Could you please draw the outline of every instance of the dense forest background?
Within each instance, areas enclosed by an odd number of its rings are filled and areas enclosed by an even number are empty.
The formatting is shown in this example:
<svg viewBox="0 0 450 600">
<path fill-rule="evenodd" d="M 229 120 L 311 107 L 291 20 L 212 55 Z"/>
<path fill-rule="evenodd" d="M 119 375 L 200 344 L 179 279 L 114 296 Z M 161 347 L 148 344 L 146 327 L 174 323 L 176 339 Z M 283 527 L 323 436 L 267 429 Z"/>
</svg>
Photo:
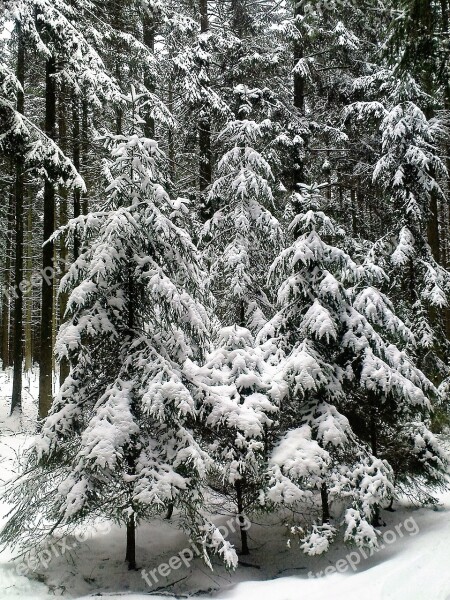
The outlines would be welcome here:
<svg viewBox="0 0 450 600">
<path fill-rule="evenodd" d="M 24 373 L 39 368 L 39 414 L 42 442 L 28 460 L 28 477 L 14 493 L 17 512 L 2 536 L 12 542 L 38 509 L 49 523 L 72 522 L 98 512 L 126 521 L 129 564 L 134 565 L 134 526 L 150 514 L 180 510 L 197 537 L 214 534 L 205 525 L 201 498 L 205 484 L 234 503 L 239 515 L 257 505 L 269 507 L 310 502 L 313 489 L 321 516 L 302 542 L 305 552 L 323 551 L 336 532 L 328 500 L 338 496 L 345 506 L 345 536 L 358 544 L 371 543 L 381 510 L 403 493 L 420 503 L 433 503 L 433 492 L 444 485 L 447 461 L 434 436 L 448 424 L 450 328 L 450 212 L 449 208 L 450 12 L 448 0 L 127 0 L 2 0 L 0 9 L 0 165 L 1 365 L 13 378 L 11 413 L 21 413 Z M 214 548 L 233 564 L 233 550 L 217 538 Z M 64 486 L 49 505 L 44 486 Z M 248 552 L 246 532 L 242 526 L 242 552 Z M 116 431 L 110 441 L 105 423 Z"/>
</svg>

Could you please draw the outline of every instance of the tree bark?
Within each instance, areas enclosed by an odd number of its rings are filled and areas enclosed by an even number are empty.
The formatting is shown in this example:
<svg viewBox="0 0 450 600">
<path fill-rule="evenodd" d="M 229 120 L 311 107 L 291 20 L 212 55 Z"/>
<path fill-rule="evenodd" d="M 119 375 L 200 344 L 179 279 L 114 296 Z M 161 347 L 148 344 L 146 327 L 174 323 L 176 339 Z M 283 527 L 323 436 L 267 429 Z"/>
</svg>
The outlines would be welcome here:
<svg viewBox="0 0 450 600">
<path fill-rule="evenodd" d="M 11 189 L 9 196 L 8 217 L 6 248 L 6 256 L 4 274 L 4 287 L 2 299 L 2 364 L 4 369 L 11 366 L 10 340 L 11 320 L 11 301 L 12 303 L 10 284 L 11 286 L 11 263 L 12 241 L 14 226 L 14 190 Z"/>
<path fill-rule="evenodd" d="M 39 418 L 43 419 L 48 415 L 52 401 L 52 392 L 53 376 L 52 364 L 53 352 L 52 341 L 54 269 L 53 261 L 54 249 L 54 243 L 48 241 L 54 231 L 55 213 L 55 196 L 54 183 L 46 176 L 44 187 L 44 212 L 43 235 L 44 241 L 42 266 L 44 275 L 42 281 L 41 304 L 41 329 L 40 352 L 39 399 Z M 54 77 L 56 73 L 55 57 L 51 56 L 46 60 L 45 117 L 45 132 L 47 136 L 54 140 L 56 136 L 56 89 Z"/>
<path fill-rule="evenodd" d="M 79 99 L 74 95 L 72 99 L 72 105 L 73 129 L 72 133 L 73 141 L 73 164 L 78 173 L 80 172 L 81 141 L 80 136 L 80 114 Z M 81 215 L 81 192 L 78 187 L 73 190 L 73 217 L 76 218 Z M 74 260 L 80 255 L 80 240 L 78 232 L 75 230 L 73 244 Z"/>
<path fill-rule="evenodd" d="M 235 482 L 235 487 L 237 499 L 238 517 L 240 529 L 241 543 L 241 555 L 249 555 L 250 553 L 248 545 L 248 535 L 247 531 L 244 527 L 244 505 L 243 500 L 242 479 Z"/>
<path fill-rule="evenodd" d="M 304 117 L 305 113 L 305 78 L 298 72 L 294 70 L 294 106 L 297 110 L 299 118 Z M 294 152 L 293 161 L 294 161 L 292 177 L 292 191 L 296 191 L 298 183 L 305 183 L 304 161 L 298 147 L 294 145 Z M 301 40 L 297 40 L 294 44 L 294 68 L 304 56 L 304 47 Z M 304 15 L 304 9 L 300 2 L 296 2 L 294 10 L 295 25 L 298 30 L 297 20 Z"/>
<path fill-rule="evenodd" d="M 210 116 L 207 109 L 203 108 L 200 111 L 200 116 L 198 124 L 199 154 L 199 177 L 200 203 L 200 217 L 203 224 L 213 216 L 213 209 L 207 198 L 207 192 L 212 180 L 212 164 L 211 141 L 211 129 Z M 208 4 L 208 0 L 200 0 L 200 9 L 201 33 L 206 33 L 209 29 Z M 207 72 L 208 68 L 207 63 L 204 67 Z"/>
<path fill-rule="evenodd" d="M 14 286 L 15 291 L 14 310 L 13 370 L 13 383 L 11 407 L 11 414 L 15 411 L 22 411 L 22 385 L 23 363 L 23 289 L 22 284 L 24 277 L 24 261 L 23 257 L 24 241 L 24 155 L 19 153 L 16 158 L 15 171 L 15 190 L 14 194 L 15 204 L 15 263 Z M 17 93 L 17 110 L 20 114 L 24 114 L 24 95 L 23 91 L 25 70 L 25 50 L 21 26 L 18 22 L 16 28 L 18 44 L 16 71 L 16 76 L 22 87 Z"/>
<path fill-rule="evenodd" d="M 136 570 L 136 526 L 134 514 L 129 516 L 127 523 L 127 534 L 126 557 L 126 561 L 128 564 L 128 570 Z"/>
<path fill-rule="evenodd" d="M 82 194 L 81 210 L 83 215 L 87 215 L 89 211 L 89 188 L 88 184 L 89 178 L 89 173 L 88 168 L 89 160 L 88 156 L 89 152 L 89 113 L 87 101 L 82 101 L 82 130 L 81 134 L 82 156 L 82 161 L 83 175 L 86 187 L 86 189 Z"/>
<path fill-rule="evenodd" d="M 143 20 L 143 43 L 153 54 L 155 49 L 155 33 L 156 27 L 154 15 L 145 14 Z M 147 138 L 153 139 L 155 136 L 155 122 L 149 111 L 145 115 L 144 133 Z M 154 80 L 147 69 L 144 75 L 144 87 L 151 93 L 155 92 Z"/>
<path fill-rule="evenodd" d="M 64 86 L 62 86 L 59 95 L 58 116 L 59 144 L 62 151 L 66 154 L 67 148 L 66 94 Z M 60 200 L 59 221 L 61 227 L 67 225 L 68 219 L 68 192 L 66 186 L 61 186 L 59 192 Z M 61 278 L 68 272 L 68 252 L 67 235 L 61 235 L 60 241 Z M 68 296 L 67 292 L 64 291 L 59 294 L 59 321 L 60 325 L 63 323 L 67 306 Z M 60 361 L 59 368 L 59 383 L 62 384 L 69 374 L 69 362 L 64 356 Z"/>
<path fill-rule="evenodd" d="M 25 321 L 24 326 L 25 348 L 24 372 L 30 372 L 32 368 L 33 362 L 32 323 L 33 293 L 31 283 L 33 265 L 32 256 L 32 245 L 33 223 L 33 215 L 31 202 L 29 202 L 27 212 L 27 245 L 26 268 L 28 285 L 26 294 L 25 295 Z"/>
<path fill-rule="evenodd" d="M 322 524 L 329 523 L 330 519 L 330 512 L 329 505 L 328 490 L 326 484 L 327 483 L 322 483 L 321 488 L 321 492 L 322 514 Z"/>
</svg>

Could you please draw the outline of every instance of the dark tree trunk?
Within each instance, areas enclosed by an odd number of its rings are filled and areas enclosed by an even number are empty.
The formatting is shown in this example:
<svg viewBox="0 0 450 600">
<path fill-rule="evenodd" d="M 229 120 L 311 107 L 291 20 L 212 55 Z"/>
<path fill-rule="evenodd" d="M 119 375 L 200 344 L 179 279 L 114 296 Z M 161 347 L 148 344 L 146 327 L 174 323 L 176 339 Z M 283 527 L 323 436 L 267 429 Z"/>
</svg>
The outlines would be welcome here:
<svg viewBox="0 0 450 600">
<path fill-rule="evenodd" d="M 67 148 L 66 96 L 64 86 L 62 86 L 59 95 L 58 118 L 59 140 L 59 145 L 62 151 L 66 154 Z M 66 186 L 61 186 L 59 191 L 60 199 L 60 211 L 59 216 L 60 226 L 66 225 L 68 221 L 68 195 Z M 68 258 L 68 252 L 67 237 L 64 235 L 60 237 L 60 248 L 61 270 L 62 276 L 66 275 L 68 268 L 67 264 Z M 59 300 L 59 323 L 63 324 L 68 300 L 68 295 L 65 291 L 60 293 Z M 69 363 L 67 359 L 63 357 L 60 362 L 59 369 L 59 374 L 60 386 L 69 375 Z"/>
<path fill-rule="evenodd" d="M 172 503 L 170 503 L 168 507 L 167 513 L 165 518 L 167 519 L 165 520 L 170 520 L 172 517 L 174 509 L 174 504 Z"/>
<path fill-rule="evenodd" d="M 9 195 L 8 218 L 6 246 L 6 255 L 4 275 L 4 286 L 2 302 L 2 360 L 3 368 L 11 367 L 10 335 L 12 327 L 11 320 L 11 303 L 13 298 L 11 296 L 11 265 L 12 239 L 14 227 L 15 214 L 14 203 L 14 190 L 11 189 Z"/>
<path fill-rule="evenodd" d="M 238 517 L 240 529 L 241 543 L 241 555 L 249 555 L 250 553 L 248 545 L 248 534 L 245 528 L 244 514 L 243 491 L 243 484 L 242 480 L 238 480 L 235 484 L 236 495 L 237 497 Z"/>
<path fill-rule="evenodd" d="M 143 21 L 143 42 L 152 53 L 154 53 L 155 45 L 155 33 L 156 27 L 154 15 L 145 14 Z M 147 138 L 153 139 L 155 136 L 155 121 L 148 111 L 145 117 L 144 133 Z M 144 76 L 144 86 L 150 93 L 154 93 L 155 87 L 153 78 L 147 70 Z"/>
<path fill-rule="evenodd" d="M 81 137 L 82 143 L 82 161 L 83 175 L 86 187 L 86 189 L 82 195 L 82 202 L 81 209 L 83 215 L 87 215 L 89 210 L 88 186 L 89 174 L 88 168 L 89 160 L 88 156 L 89 150 L 89 113 L 87 101 L 82 101 L 82 130 Z"/>
<path fill-rule="evenodd" d="M 200 211 L 200 217 L 203 224 L 212 217 L 214 211 L 207 197 L 207 192 L 212 180 L 212 164 L 211 141 L 211 129 L 210 116 L 207 109 L 202 109 L 200 115 L 198 125 L 199 147 L 199 180 L 200 200 L 201 204 Z M 201 33 L 206 33 L 209 29 L 208 6 L 208 0 L 200 0 Z M 205 69 L 208 70 L 208 65 L 205 65 Z"/>
<path fill-rule="evenodd" d="M 11 409 L 11 413 L 22 408 L 22 384 L 23 362 L 23 291 L 22 284 L 24 277 L 24 193 L 24 163 L 23 156 L 20 152 L 16 157 L 15 172 L 15 190 L 14 194 L 15 204 L 15 266 L 14 287 L 15 291 L 14 310 L 13 370 L 13 383 Z M 17 22 L 16 32 L 17 31 L 18 46 L 16 70 L 16 77 L 24 89 L 25 62 L 25 50 L 21 27 Z M 24 94 L 22 90 L 17 91 L 17 112 L 24 114 Z"/>
<path fill-rule="evenodd" d="M 326 484 L 327 483 L 322 483 L 321 490 L 322 515 L 322 524 L 329 523 L 330 519 L 330 512 L 329 505 L 328 490 Z"/>
<path fill-rule="evenodd" d="M 73 140 L 73 164 L 78 173 L 80 171 L 81 141 L 80 136 L 80 109 L 79 100 L 75 95 L 72 99 L 73 121 L 73 130 L 72 134 Z M 81 192 L 79 188 L 75 188 L 73 194 L 73 217 L 76 218 L 81 215 Z M 76 230 L 74 233 L 73 250 L 75 259 L 80 255 L 80 240 L 78 232 Z"/>
<path fill-rule="evenodd" d="M 127 534 L 126 557 L 126 561 L 128 564 L 128 570 L 136 570 L 136 526 L 134 514 L 133 514 L 128 518 L 127 525 Z"/>
<path fill-rule="evenodd" d="M 53 313 L 53 289 L 54 285 L 53 270 L 54 243 L 48 241 L 54 231 L 55 213 L 55 196 L 54 183 L 46 176 L 44 187 L 44 212 L 43 235 L 45 244 L 43 248 L 43 260 L 42 264 L 44 276 L 42 282 L 41 309 L 40 369 L 39 380 L 39 418 L 45 418 L 48 414 L 52 401 L 52 368 L 53 358 L 52 335 Z M 52 55 L 46 62 L 45 119 L 45 132 L 47 136 L 54 140 L 56 136 L 56 89 L 54 76 L 56 72 L 55 59 Z"/>
<path fill-rule="evenodd" d="M 298 117 L 304 117 L 305 113 L 305 79 L 300 72 L 294 71 L 294 107 L 297 109 Z M 304 161 L 300 149 L 296 146 L 294 146 L 292 181 L 292 191 L 298 190 L 297 184 L 305 182 Z M 300 40 L 295 42 L 294 47 L 294 67 L 304 56 L 304 47 L 302 41 Z M 300 2 L 295 2 L 294 17 L 297 19 L 304 15 L 304 10 Z"/>
<path fill-rule="evenodd" d="M 376 399 L 373 395 L 371 399 L 372 403 L 370 414 L 370 434 L 371 450 L 374 457 L 378 458 L 378 418 L 376 406 L 375 405 Z M 372 518 L 372 526 L 377 527 L 381 525 L 380 518 L 380 509 L 378 505 L 374 505 L 374 510 Z"/>
</svg>

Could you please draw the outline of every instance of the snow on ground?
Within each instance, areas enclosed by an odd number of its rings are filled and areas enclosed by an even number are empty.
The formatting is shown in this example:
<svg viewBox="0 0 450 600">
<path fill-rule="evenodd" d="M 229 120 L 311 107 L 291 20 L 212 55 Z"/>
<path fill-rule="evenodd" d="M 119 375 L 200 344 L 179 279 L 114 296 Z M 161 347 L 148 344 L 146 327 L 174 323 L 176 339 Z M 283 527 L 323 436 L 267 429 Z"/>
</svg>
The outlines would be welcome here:
<svg viewBox="0 0 450 600">
<path fill-rule="evenodd" d="M 64 540 L 55 540 L 50 551 L 41 555 L 36 568 L 25 576 L 20 571 L 23 563 L 14 560 L 10 550 L 0 553 L 0 600 L 41 600 L 59 596 L 75 599 L 104 596 L 111 600 L 154 598 L 164 600 L 172 593 L 181 598 L 199 593 L 206 600 L 297 600 L 303 598 L 312 600 L 450 600 L 450 572 L 448 565 L 450 538 L 450 492 L 442 495 L 442 504 L 437 510 L 417 509 L 400 505 L 395 512 L 382 512 L 386 525 L 381 531 L 388 537 L 384 548 L 368 558 L 337 542 L 326 556 L 306 557 L 292 542 L 292 548 L 287 547 L 286 529 L 272 517 L 270 528 L 267 517 L 256 520 L 249 531 L 251 555 L 242 559 L 244 563 L 235 573 L 227 573 L 217 560 L 212 573 L 198 557 L 181 565 L 165 578 L 154 572 L 159 581 L 150 587 L 139 572 L 128 572 L 124 563 L 125 547 L 125 533 L 115 525 L 101 522 Z M 36 416 L 37 378 L 36 373 L 25 379 L 24 417 L 9 417 L 10 378 L 0 373 L 0 478 L 5 481 L 14 473 L 17 453 L 32 441 L 32 431 Z M 183 552 L 188 558 L 190 545 L 185 535 L 177 530 L 175 516 L 173 522 L 153 522 L 140 527 L 137 536 L 138 565 L 151 581 L 150 572 Z M 230 541 L 237 543 L 237 534 L 230 531 L 229 516 L 219 516 L 216 521 L 228 528 Z M 324 570 L 338 567 L 343 572 L 324 575 Z M 3 504 L 0 508 L 0 517 L 3 523 L 8 507 Z"/>
</svg>

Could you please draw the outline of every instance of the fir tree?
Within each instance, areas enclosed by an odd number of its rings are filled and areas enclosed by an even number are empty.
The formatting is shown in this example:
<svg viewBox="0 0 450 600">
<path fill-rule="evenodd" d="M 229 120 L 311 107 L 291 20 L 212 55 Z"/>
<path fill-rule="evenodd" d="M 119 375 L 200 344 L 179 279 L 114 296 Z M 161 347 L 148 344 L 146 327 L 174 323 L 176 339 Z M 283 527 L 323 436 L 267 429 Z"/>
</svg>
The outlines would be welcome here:
<svg viewBox="0 0 450 600">
<path fill-rule="evenodd" d="M 183 205 L 170 200 L 165 190 L 162 172 L 164 157 L 155 141 L 142 136 L 141 129 L 144 122 L 139 115 L 140 96 L 133 93 L 124 100 L 132 112 L 130 130 L 127 135 L 107 135 L 103 141 L 113 157 L 107 169 L 109 181 L 103 210 L 75 219 L 67 227 L 82 229 L 83 249 L 61 284 L 70 288 L 67 319 L 58 336 L 57 352 L 70 361 L 70 374 L 61 387 L 35 446 L 30 451 L 24 475 L 12 488 L 16 509 L 3 534 L 3 540 L 14 541 L 18 532 L 25 535 L 37 513 L 46 525 L 41 534 L 48 534 L 60 525 L 72 525 L 98 514 L 127 525 L 127 563 L 135 569 L 135 527 L 139 521 L 162 514 L 172 503 L 179 511 L 181 524 L 203 549 L 205 560 L 209 562 L 208 549 L 223 555 L 225 562 L 235 566 L 236 558 L 230 545 L 203 514 L 202 485 L 211 460 L 196 440 L 193 429 L 198 411 L 199 391 L 188 362 L 202 357 L 208 338 L 207 297 L 198 253 L 186 231 L 173 223 L 182 217 Z"/>
</svg>

